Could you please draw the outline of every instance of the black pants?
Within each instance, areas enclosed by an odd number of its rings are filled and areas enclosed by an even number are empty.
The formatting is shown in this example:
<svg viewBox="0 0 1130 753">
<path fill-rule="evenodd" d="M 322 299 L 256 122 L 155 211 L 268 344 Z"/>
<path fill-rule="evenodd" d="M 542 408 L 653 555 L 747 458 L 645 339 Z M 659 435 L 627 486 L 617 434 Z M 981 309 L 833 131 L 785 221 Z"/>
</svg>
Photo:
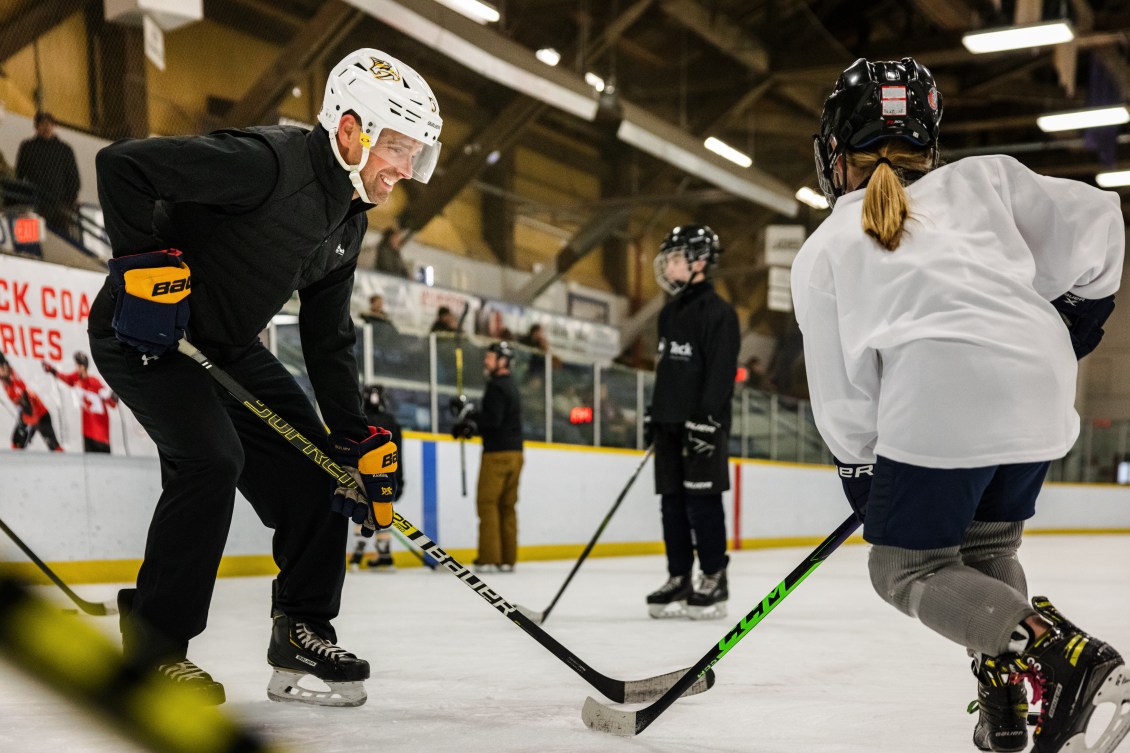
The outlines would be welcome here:
<svg viewBox="0 0 1130 753">
<path fill-rule="evenodd" d="M 37 433 L 40 433 L 49 450 L 54 451 L 60 451 L 60 446 L 55 434 L 49 412 L 45 413 L 35 425 L 27 425 L 19 418 L 12 434 L 12 449 L 25 449 Z"/>
<path fill-rule="evenodd" d="M 683 430 L 681 426 L 661 424 L 656 427 L 654 436 L 656 491 L 661 494 L 662 525 L 670 576 L 691 573 L 696 548 L 703 573 L 717 573 L 727 565 L 725 520 L 721 491 L 693 493 L 685 489 L 685 481 L 709 481 L 713 489 L 728 490 L 728 471 L 724 437 L 713 458 L 688 460 L 683 454 Z"/>
<path fill-rule="evenodd" d="M 131 410 L 159 448 L 163 489 L 151 522 L 131 616 L 123 635 L 127 657 L 140 661 L 185 655 L 189 640 L 204 631 L 216 574 L 229 530 L 236 488 L 249 500 L 263 523 L 274 530 L 273 555 L 280 572 L 276 581 L 274 606 L 292 618 L 308 622 L 331 642 L 337 639 L 329 621 L 337 615 L 344 577 L 347 519 L 330 511 L 330 500 L 336 482 L 252 413 L 227 395 L 197 363 L 175 351 L 144 363 L 140 353 L 110 337 L 91 337 L 91 352 L 105 380 Z M 325 430 L 301 388 L 273 355 L 257 342 L 236 352 L 217 354 L 217 363 L 258 398 L 325 451 Z"/>
<path fill-rule="evenodd" d="M 84 452 L 89 453 L 111 453 L 111 447 L 109 443 L 103 442 L 84 436 Z"/>
</svg>

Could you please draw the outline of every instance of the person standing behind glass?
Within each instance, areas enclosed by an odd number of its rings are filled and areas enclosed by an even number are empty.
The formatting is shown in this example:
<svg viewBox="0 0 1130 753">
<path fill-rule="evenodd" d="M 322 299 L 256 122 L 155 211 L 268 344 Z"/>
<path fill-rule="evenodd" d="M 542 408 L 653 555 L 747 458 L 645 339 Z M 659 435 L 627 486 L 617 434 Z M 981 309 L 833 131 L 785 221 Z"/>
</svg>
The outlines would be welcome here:
<svg viewBox="0 0 1130 753">
<path fill-rule="evenodd" d="M 78 241 L 75 220 L 80 182 L 80 177 L 74 153 L 70 146 L 56 136 L 56 121 L 50 113 L 40 111 L 34 116 L 35 136 L 22 142 L 18 149 L 16 163 L 16 177 L 34 185 L 37 209 L 43 216 L 48 227 L 53 231 L 71 240 Z"/>
<path fill-rule="evenodd" d="M 517 559 L 517 520 L 516 509 L 520 476 L 524 461 L 520 396 L 509 370 L 515 351 L 506 340 L 491 344 L 484 354 L 484 374 L 488 380 L 480 410 L 463 395 L 452 399 L 451 407 L 457 418 L 451 433 L 456 438 L 469 438 L 480 432 L 483 446 L 477 489 L 477 507 L 479 519 L 478 555 L 474 565 L 478 572 L 512 572 Z"/>
</svg>

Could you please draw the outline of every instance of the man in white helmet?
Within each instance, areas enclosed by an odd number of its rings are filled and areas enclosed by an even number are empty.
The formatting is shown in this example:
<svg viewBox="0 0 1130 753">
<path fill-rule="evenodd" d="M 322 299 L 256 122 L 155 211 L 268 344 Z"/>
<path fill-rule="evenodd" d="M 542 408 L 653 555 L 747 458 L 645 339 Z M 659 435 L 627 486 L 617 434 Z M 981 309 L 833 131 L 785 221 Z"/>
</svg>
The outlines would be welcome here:
<svg viewBox="0 0 1130 753">
<path fill-rule="evenodd" d="M 218 704 L 225 699 L 223 686 L 187 658 L 188 641 L 204 630 L 216 574 L 228 532 L 237 487 L 274 534 L 273 555 L 279 570 L 272 592 L 273 627 L 267 660 L 275 670 L 267 691 L 272 700 L 348 706 L 363 704 L 369 663 L 338 647 L 331 621 L 339 611 L 349 517 L 360 524 L 370 512 L 380 527 L 390 525 L 395 484 L 390 475 L 364 472 L 396 457 L 388 432 L 368 426 L 360 400 L 349 304 L 359 247 L 367 227 L 365 211 L 386 200 L 398 180 L 428 180 L 437 161 L 442 123 L 431 88 L 413 69 L 376 49 L 359 49 L 331 69 L 317 128 L 309 132 L 285 125 L 220 131 L 204 136 L 121 141 L 102 150 L 97 157 L 99 194 L 114 255 L 107 280 L 91 309 L 89 328 L 92 354 L 106 381 L 147 430 L 160 451 L 163 488 L 153 516 L 136 588 L 119 593 L 126 657 Z M 340 488 L 321 469 L 299 457 L 274 431 L 221 391 L 201 367 L 176 352 L 176 341 L 185 336 L 258 398 L 353 473 L 369 499 Z M 295 291 L 301 298 L 299 322 L 303 354 L 322 418 L 281 363 L 259 342 L 258 335 Z M 298 680 L 310 673 L 331 687 L 329 692 L 299 690 Z"/>
</svg>

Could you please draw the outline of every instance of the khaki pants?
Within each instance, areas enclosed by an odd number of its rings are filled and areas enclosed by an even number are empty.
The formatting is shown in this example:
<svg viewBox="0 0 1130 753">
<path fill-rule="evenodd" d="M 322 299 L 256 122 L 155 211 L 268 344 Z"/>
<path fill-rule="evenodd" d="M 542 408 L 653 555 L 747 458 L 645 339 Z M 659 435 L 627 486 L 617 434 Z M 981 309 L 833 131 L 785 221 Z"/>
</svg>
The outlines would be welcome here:
<svg viewBox="0 0 1130 753">
<path fill-rule="evenodd" d="M 519 479 L 524 460 L 522 451 L 484 452 L 481 459 L 477 490 L 477 508 L 479 519 L 479 531 L 477 564 L 512 565 L 517 561 L 517 525 L 516 506 L 518 494 Z"/>
</svg>

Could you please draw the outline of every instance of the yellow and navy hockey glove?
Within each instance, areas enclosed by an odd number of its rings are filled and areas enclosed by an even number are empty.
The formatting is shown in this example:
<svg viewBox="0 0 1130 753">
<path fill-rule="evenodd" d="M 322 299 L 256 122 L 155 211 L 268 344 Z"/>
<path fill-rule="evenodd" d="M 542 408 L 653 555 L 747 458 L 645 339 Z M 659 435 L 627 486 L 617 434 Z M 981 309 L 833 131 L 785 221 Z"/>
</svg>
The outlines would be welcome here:
<svg viewBox="0 0 1130 753">
<path fill-rule="evenodd" d="M 356 482 L 357 488 L 341 486 L 335 489 L 330 509 L 363 525 L 362 534 L 370 537 L 374 531 L 390 527 L 393 519 L 393 502 L 396 497 L 396 486 L 395 473 L 398 467 L 398 447 L 391 440 L 391 433 L 384 429 L 370 426 L 370 436 L 358 442 L 333 435 L 331 441 L 335 460 Z"/>
<path fill-rule="evenodd" d="M 189 316 L 188 297 L 191 291 L 190 271 L 179 250 L 170 249 L 112 258 L 108 262 L 111 293 L 116 305 L 112 323 L 117 339 L 136 348 L 143 353 L 158 356 L 173 348 L 184 335 Z"/>
</svg>

